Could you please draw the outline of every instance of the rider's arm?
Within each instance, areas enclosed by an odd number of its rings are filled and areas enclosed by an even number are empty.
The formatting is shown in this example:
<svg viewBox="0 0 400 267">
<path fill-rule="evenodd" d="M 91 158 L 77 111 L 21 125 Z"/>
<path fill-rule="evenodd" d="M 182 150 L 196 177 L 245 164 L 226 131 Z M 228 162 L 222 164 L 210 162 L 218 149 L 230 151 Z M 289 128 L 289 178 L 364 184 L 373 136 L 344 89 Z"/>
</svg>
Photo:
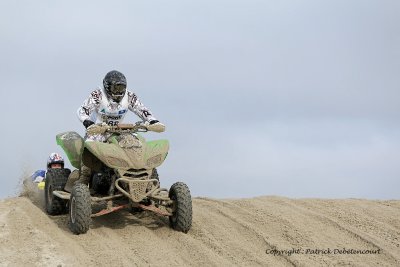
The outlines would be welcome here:
<svg viewBox="0 0 400 267">
<path fill-rule="evenodd" d="M 128 90 L 129 109 L 142 119 L 145 123 L 146 122 L 158 121 L 152 114 L 150 110 L 141 103 L 141 102 L 135 94 L 129 91 Z"/>
<path fill-rule="evenodd" d="M 82 123 L 86 121 L 91 121 L 96 119 L 94 118 L 93 120 L 93 115 L 97 115 L 94 112 L 99 105 L 102 94 L 100 90 L 94 90 L 90 95 L 77 110 L 77 114 L 79 119 Z"/>
</svg>

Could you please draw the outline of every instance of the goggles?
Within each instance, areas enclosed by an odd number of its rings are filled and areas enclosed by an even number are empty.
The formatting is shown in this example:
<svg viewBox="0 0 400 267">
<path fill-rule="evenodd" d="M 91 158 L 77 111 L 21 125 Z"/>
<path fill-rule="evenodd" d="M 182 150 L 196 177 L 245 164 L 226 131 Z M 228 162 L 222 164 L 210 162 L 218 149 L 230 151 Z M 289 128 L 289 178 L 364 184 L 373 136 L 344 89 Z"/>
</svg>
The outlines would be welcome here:
<svg viewBox="0 0 400 267">
<path fill-rule="evenodd" d="M 115 84 L 111 85 L 110 91 L 112 95 L 113 96 L 124 96 L 124 95 L 126 91 L 126 85 L 124 84 Z"/>
</svg>

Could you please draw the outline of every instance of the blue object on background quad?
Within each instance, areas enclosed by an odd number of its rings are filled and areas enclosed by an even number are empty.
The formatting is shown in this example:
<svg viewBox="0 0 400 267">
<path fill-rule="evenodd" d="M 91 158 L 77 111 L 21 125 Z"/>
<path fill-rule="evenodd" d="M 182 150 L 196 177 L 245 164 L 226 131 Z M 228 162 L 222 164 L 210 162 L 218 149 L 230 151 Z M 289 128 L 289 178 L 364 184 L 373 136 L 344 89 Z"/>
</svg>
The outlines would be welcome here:
<svg viewBox="0 0 400 267">
<path fill-rule="evenodd" d="M 44 180 L 45 174 L 46 171 L 44 170 L 38 170 L 34 172 L 31 176 L 32 181 L 35 181 L 36 178 L 40 176 L 41 178 L 42 176 Z"/>
</svg>

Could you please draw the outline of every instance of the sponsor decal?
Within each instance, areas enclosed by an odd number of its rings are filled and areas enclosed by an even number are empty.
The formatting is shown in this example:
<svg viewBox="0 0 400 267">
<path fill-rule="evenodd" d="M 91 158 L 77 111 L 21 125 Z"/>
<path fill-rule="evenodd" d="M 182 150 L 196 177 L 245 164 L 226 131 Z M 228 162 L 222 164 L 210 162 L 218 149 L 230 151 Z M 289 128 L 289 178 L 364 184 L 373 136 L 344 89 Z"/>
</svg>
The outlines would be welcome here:
<svg viewBox="0 0 400 267">
<path fill-rule="evenodd" d="M 129 102 L 132 107 L 136 105 L 135 104 L 137 99 L 137 97 L 134 93 L 130 92 L 128 94 L 130 100 Z"/>
<path fill-rule="evenodd" d="M 102 119 L 105 121 L 112 120 L 121 120 L 122 118 L 122 116 L 120 115 L 112 116 L 114 115 L 102 115 Z"/>
<path fill-rule="evenodd" d="M 87 116 L 91 115 L 90 114 L 90 109 L 86 107 L 82 106 L 82 109 Z"/>
<path fill-rule="evenodd" d="M 151 116 L 151 113 L 147 110 L 143 110 L 142 112 L 145 117 Z"/>
<path fill-rule="evenodd" d="M 96 90 L 92 92 L 91 95 L 91 96 L 96 104 L 99 104 L 100 102 L 101 94 L 99 90 Z"/>
<path fill-rule="evenodd" d="M 126 110 L 121 110 L 117 113 L 120 114 L 124 114 L 128 111 Z"/>
</svg>

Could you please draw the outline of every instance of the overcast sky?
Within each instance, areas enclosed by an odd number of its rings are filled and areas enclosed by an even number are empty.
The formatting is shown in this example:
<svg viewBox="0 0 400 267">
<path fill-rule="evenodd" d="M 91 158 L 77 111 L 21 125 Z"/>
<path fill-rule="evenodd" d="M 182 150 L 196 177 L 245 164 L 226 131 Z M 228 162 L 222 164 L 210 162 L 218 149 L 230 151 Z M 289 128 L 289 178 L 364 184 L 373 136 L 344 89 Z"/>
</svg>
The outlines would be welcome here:
<svg viewBox="0 0 400 267">
<path fill-rule="evenodd" d="M 48 155 L 52 152 L 65 153 L 55 144 L 55 134 L 66 131 L 76 131 L 84 135 L 84 129 L 76 115 L 76 110 L 93 89 L 100 85 L 105 74 L 114 68 L 126 74 L 129 87 L 168 129 L 165 133 L 147 135 L 148 139 L 165 138 L 170 139 L 170 150 L 167 160 L 159 169 L 162 187 L 168 187 L 178 179 L 188 184 L 194 196 L 227 197 L 249 197 L 263 195 L 276 195 L 292 197 L 399 199 L 400 177 L 400 0 L 272 1 L 265 0 L 139 1 L 14 1 L 0 1 L 0 94 L 2 113 L 0 198 L 15 196 L 21 177 L 45 166 Z M 133 122 L 139 119 L 132 114 L 124 122 Z"/>
</svg>

